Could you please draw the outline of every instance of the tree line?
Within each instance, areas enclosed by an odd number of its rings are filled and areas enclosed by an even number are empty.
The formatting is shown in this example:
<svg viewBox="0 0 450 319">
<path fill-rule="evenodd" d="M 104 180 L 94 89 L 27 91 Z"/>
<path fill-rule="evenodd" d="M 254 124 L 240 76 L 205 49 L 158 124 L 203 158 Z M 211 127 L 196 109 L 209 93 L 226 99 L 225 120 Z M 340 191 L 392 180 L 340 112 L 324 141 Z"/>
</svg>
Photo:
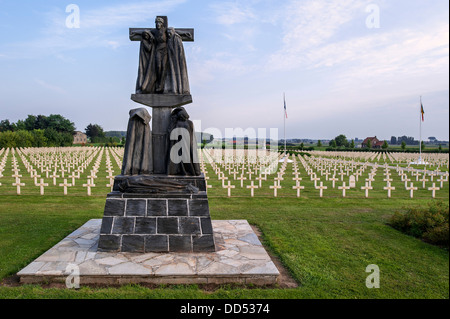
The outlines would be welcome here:
<svg viewBox="0 0 450 319">
<path fill-rule="evenodd" d="M 13 147 L 43 147 L 48 146 L 52 147 L 69 146 L 73 144 L 73 134 L 75 129 L 75 125 L 73 122 L 58 114 L 52 114 L 48 116 L 42 115 L 28 115 L 26 119 L 15 122 L 11 122 L 7 119 L 0 120 L 0 148 Z"/>
</svg>

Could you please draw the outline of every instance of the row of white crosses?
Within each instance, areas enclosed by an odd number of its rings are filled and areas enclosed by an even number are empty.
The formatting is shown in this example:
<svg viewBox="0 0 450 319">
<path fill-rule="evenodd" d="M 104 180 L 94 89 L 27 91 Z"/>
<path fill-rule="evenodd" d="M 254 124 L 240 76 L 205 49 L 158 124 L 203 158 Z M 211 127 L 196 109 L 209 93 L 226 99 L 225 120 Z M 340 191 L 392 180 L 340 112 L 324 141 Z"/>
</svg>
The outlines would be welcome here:
<svg viewBox="0 0 450 319">
<path fill-rule="evenodd" d="M 390 161 L 390 164 L 411 165 L 411 163 L 417 160 L 419 156 L 419 153 L 385 152 L 381 153 L 373 152 L 348 152 L 336 151 L 332 152 L 324 151 L 310 151 L 311 154 L 318 157 L 335 157 L 343 159 L 348 158 L 355 160 L 372 162 L 379 161 L 381 158 L 385 163 Z M 426 163 L 425 168 L 434 166 L 438 169 L 443 168 L 449 169 L 449 153 L 422 153 L 421 156 Z"/>
<path fill-rule="evenodd" d="M 423 188 L 426 188 L 425 182 L 429 180 L 425 178 L 427 174 L 431 177 L 431 181 L 433 181 L 433 176 L 440 175 L 440 188 L 436 187 L 434 183 L 429 187 L 427 189 L 432 191 L 432 197 L 435 198 L 435 191 L 443 187 L 444 182 L 448 181 L 448 172 L 443 173 L 436 171 L 431 171 L 421 170 L 424 175 L 422 180 L 423 184 Z M 391 192 L 396 189 L 391 184 L 392 180 L 390 177 L 391 174 L 387 163 L 385 163 L 383 167 L 384 167 L 384 177 L 386 177 L 382 180 L 387 182 L 386 186 L 382 188 L 387 191 L 387 195 L 389 199 L 391 196 Z M 365 197 L 369 197 L 369 190 L 373 189 L 371 184 L 374 180 L 374 179 L 378 165 L 376 163 L 370 172 L 365 184 L 365 185 L 360 188 L 365 191 Z M 407 177 L 402 168 L 397 165 L 395 169 L 399 172 L 399 176 L 401 176 L 401 180 L 405 183 L 405 189 L 410 191 L 410 196 L 412 199 L 414 190 L 417 190 L 412 183 L 408 185 L 410 181 Z M 356 180 L 367 167 L 370 163 L 366 162 L 364 164 L 360 163 L 358 164 L 362 164 L 361 168 L 356 171 L 355 176 Z M 407 171 L 411 172 L 412 175 L 416 176 L 417 180 L 420 175 L 420 171 L 414 170 L 408 166 Z M 348 188 L 343 182 L 343 186 L 337 187 L 343 191 L 343 197 L 345 197 L 345 192 Z M 355 161 L 350 161 L 351 165 L 355 164 Z M 333 189 L 334 187 L 334 178 L 333 180 Z M 340 174 L 342 177 L 342 170 Z"/>
<path fill-rule="evenodd" d="M 206 161 L 210 164 L 218 179 L 222 181 L 222 188 L 226 188 L 228 196 L 231 197 L 231 190 L 237 186 L 231 184 L 230 180 L 232 175 L 233 180 L 240 182 L 240 188 L 244 187 L 244 180 L 251 183 L 245 187 L 250 189 L 250 195 L 254 197 L 254 190 L 261 187 L 263 180 L 267 180 L 267 176 L 276 166 L 278 158 L 278 154 L 274 152 L 270 153 L 263 151 L 244 152 L 243 150 L 232 151 L 230 150 L 204 150 L 200 156 L 201 162 L 200 167 L 205 176 L 208 188 L 212 186 L 208 184 L 208 178 L 206 168 Z M 226 172 L 230 177 L 225 176 Z M 257 180 L 258 185 L 254 185 Z"/>
<path fill-rule="evenodd" d="M 7 149 L 0 149 L 0 154 L 1 158 L 0 163 L 0 178 L 4 177 L 3 176 L 3 172 L 5 169 L 5 167 L 9 152 L 9 148 Z M 0 187 L 2 185 L 1 181 L 0 183 Z"/>
<path fill-rule="evenodd" d="M 331 180 L 335 189 L 335 182 L 339 180 L 336 175 L 340 176 L 340 180 L 343 184 L 337 188 L 343 191 L 341 196 L 346 197 L 346 190 L 350 189 L 350 185 L 347 186 L 344 180 L 344 176 L 349 176 L 349 172 L 352 172 L 356 181 L 361 174 L 372 164 L 367 161 L 363 163 L 352 162 L 344 164 L 344 161 L 338 160 L 334 162 L 335 164 L 333 168 L 329 167 L 328 171 L 319 165 L 324 164 L 321 158 L 317 159 L 312 156 L 309 160 L 312 165 L 322 176 L 325 175 L 327 180 Z M 328 187 L 323 185 L 323 184 L 308 164 L 305 165 L 303 158 L 298 156 L 309 175 L 311 180 L 314 181 L 314 187 L 319 190 L 319 196 L 323 197 L 323 191 Z M 378 165 L 372 167 L 368 177 L 365 179 L 365 183 L 361 188 L 365 192 L 365 197 L 369 197 L 369 190 L 373 190 L 372 182 L 375 181 Z M 391 183 L 390 172 L 386 163 L 384 166 L 384 180 L 388 183 L 382 188 L 387 191 L 387 196 L 390 197 L 395 188 Z M 285 166 L 282 166 L 278 176 L 274 179 L 276 183 L 270 187 L 274 192 L 274 196 L 277 196 L 277 190 L 281 188 L 280 179 L 284 173 Z M 300 196 L 300 190 L 304 188 L 296 180 L 296 185 L 292 187 L 297 190 L 297 196 Z M 405 181 L 405 189 L 409 190 L 412 195 L 414 190 L 414 185 L 408 185 Z M 440 189 L 433 185 L 427 189 L 432 191 L 432 196 L 435 197 L 435 191 Z M 230 189 L 235 187 L 229 184 L 225 186 L 222 182 L 222 186 L 228 190 L 228 196 L 230 196 Z M 252 195 L 256 185 L 251 184 L 246 187 L 250 188 Z M 441 176 L 440 182 L 441 184 L 447 180 Z M 334 173 L 329 179 L 330 171 L 333 169 Z M 294 157 L 294 171 L 296 163 Z M 431 176 L 433 176 L 434 172 L 430 172 Z M 380 157 L 380 154 L 374 154 Z M 219 177 L 220 178 L 225 179 L 225 177 Z M 242 185 L 242 178 L 241 180 L 241 187 Z M 357 170 L 353 173 L 355 169 Z"/>
<path fill-rule="evenodd" d="M 364 171 L 370 167 L 371 169 L 361 188 L 364 191 L 365 197 L 369 197 L 369 191 L 373 189 L 372 182 L 374 182 L 379 167 L 378 163 L 374 165 L 368 160 L 374 157 L 382 157 L 385 162 L 389 158 L 392 162 L 392 156 L 384 154 L 375 153 L 364 157 L 366 159 L 363 163 L 354 161 L 334 160 L 327 163 L 326 159 L 312 157 L 308 159 L 308 163 L 299 155 L 300 161 L 305 168 L 311 180 L 314 181 L 314 186 L 319 192 L 319 196 L 322 197 L 324 192 L 328 187 L 323 185 L 323 183 L 317 175 L 325 176 L 326 180 L 331 182 L 334 189 L 336 182 L 340 181 L 343 185 L 336 187 L 342 191 L 342 196 L 346 197 L 346 191 L 355 186 L 353 181 L 348 186 L 344 180 L 350 175 L 357 181 Z M 222 187 L 227 189 L 228 196 L 231 196 L 231 189 L 236 188 L 228 180 L 228 185 L 224 184 L 227 178 L 218 165 L 212 162 L 212 166 L 218 176 L 222 181 Z M 392 193 L 396 188 L 390 183 L 394 180 L 390 179 L 391 171 L 385 163 L 383 175 L 387 185 L 382 188 L 387 191 L 388 198 L 391 198 Z M 277 192 L 281 187 L 280 183 L 283 177 L 286 166 L 284 161 L 278 174 L 274 179 L 274 185 L 269 186 L 274 191 L 274 196 L 277 196 Z M 296 158 L 293 156 L 293 174 L 297 173 L 293 179 L 297 184 L 291 188 L 297 190 L 297 196 L 300 197 L 300 191 L 305 187 L 300 184 L 301 178 L 298 177 Z M 241 187 L 243 187 L 243 181 L 247 179 L 242 172 L 240 177 L 236 177 L 236 170 L 232 171 L 233 167 L 222 165 L 222 168 L 229 169 L 230 179 L 232 173 L 234 180 L 241 181 Z M 265 179 L 260 176 L 258 187 L 251 181 L 251 184 L 246 186 L 250 191 L 253 197 L 255 188 L 261 187 L 261 180 Z M 415 189 L 413 185 L 407 183 L 409 179 L 405 179 L 405 189 L 409 191 L 412 197 Z M 432 196 L 435 197 L 435 191 L 440 189 L 433 185 L 427 189 L 432 191 Z M 442 183 L 449 179 L 444 176 L 439 180 L 442 188 Z M 424 171 L 424 174 L 436 175 L 438 173 L 428 172 Z M 397 164 L 397 172 L 402 170 Z M 246 167 L 241 166 L 243 173 Z M 251 173 L 248 176 L 248 180 L 251 180 Z M 205 170 L 204 162 L 203 165 L 203 170 Z M 280 154 L 279 158 L 283 157 Z"/>
<path fill-rule="evenodd" d="M 16 193 L 20 195 L 22 186 L 26 185 L 21 181 L 22 175 L 16 155 L 18 155 L 30 176 L 34 181 L 34 185 L 40 188 L 40 195 L 44 195 L 44 188 L 50 184 L 45 182 L 43 177 L 53 180 L 53 185 L 57 185 L 63 188 L 64 195 L 67 195 L 69 187 L 75 186 L 75 179 L 80 179 L 80 173 L 84 172 L 95 158 L 96 159 L 87 181 L 87 183 L 82 186 L 87 188 L 88 195 L 91 195 L 91 187 L 95 187 L 94 181 L 99 168 L 104 150 L 104 148 L 93 147 L 89 148 L 77 148 L 72 147 L 68 148 L 25 148 L 11 149 L 12 159 L 12 176 L 16 181 L 11 185 L 16 186 Z M 120 156 L 124 152 L 116 148 L 106 149 L 107 157 L 107 172 L 109 171 L 107 178 L 111 178 L 113 173 L 112 166 L 109 156 L 109 151 L 111 152 L 117 164 L 121 163 Z M 8 148 L 0 150 L 0 156 L 2 156 L 0 168 L 0 178 L 2 177 L 10 149 Z M 58 184 L 56 179 L 62 177 L 64 182 Z M 107 186 L 112 187 L 112 179 Z M 72 182 L 67 182 L 69 178 Z"/>
</svg>

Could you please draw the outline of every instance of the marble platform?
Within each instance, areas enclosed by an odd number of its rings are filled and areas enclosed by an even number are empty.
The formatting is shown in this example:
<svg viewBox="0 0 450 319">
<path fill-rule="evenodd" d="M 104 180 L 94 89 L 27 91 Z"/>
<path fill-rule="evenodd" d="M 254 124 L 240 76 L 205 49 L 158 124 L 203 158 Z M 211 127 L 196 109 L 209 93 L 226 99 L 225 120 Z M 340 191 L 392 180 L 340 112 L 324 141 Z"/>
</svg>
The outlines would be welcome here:
<svg viewBox="0 0 450 319">
<path fill-rule="evenodd" d="M 265 250 L 258 238 L 246 220 L 212 220 L 216 248 L 216 252 L 182 253 L 130 253 L 98 252 L 97 248 L 101 223 L 101 219 L 92 219 L 65 238 L 18 273 L 21 283 L 48 283 L 57 282 L 64 283 L 75 267 L 79 270 L 80 278 L 80 285 L 87 284 L 96 284 L 117 285 L 131 283 L 160 284 L 211 284 L 238 283 L 260 285 L 268 285 L 276 283 L 280 273 Z"/>
</svg>

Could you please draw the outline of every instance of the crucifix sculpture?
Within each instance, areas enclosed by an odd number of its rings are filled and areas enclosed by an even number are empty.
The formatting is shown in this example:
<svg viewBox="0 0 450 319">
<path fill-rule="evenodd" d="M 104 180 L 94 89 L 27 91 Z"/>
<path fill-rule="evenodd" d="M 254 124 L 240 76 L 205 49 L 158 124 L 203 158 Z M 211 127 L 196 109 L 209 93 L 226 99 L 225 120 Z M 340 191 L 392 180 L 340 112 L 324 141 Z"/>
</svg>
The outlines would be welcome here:
<svg viewBox="0 0 450 319">
<path fill-rule="evenodd" d="M 215 252 L 215 245 L 206 189 L 206 180 L 200 169 L 194 126 L 183 104 L 193 103 L 189 88 L 185 56 L 182 41 L 194 41 L 194 30 L 169 28 L 166 16 L 157 16 L 155 20 L 156 28 L 130 28 L 130 41 L 140 41 L 139 66 L 135 94 L 131 94 L 131 100 L 152 108 L 152 117 L 144 107 L 130 110 L 121 175 L 115 177 L 112 192 L 108 194 L 106 201 L 98 246 L 99 251 L 115 251 L 139 253 L 156 252 Z"/>
<path fill-rule="evenodd" d="M 194 41 L 194 29 L 179 28 L 179 29 L 168 27 L 166 16 L 157 16 L 155 20 L 156 28 L 143 29 L 141 28 L 130 28 L 130 41 L 141 41 L 138 76 L 136 86 L 136 94 L 189 94 L 189 87 L 186 62 L 182 41 Z"/>
<path fill-rule="evenodd" d="M 152 107 L 152 136 L 153 174 L 166 174 L 168 165 L 168 138 L 172 109 L 192 102 L 189 85 L 186 60 L 182 41 L 194 41 L 194 29 L 184 28 L 174 28 L 168 27 L 167 16 L 157 16 L 155 20 L 155 28 L 129 28 L 129 37 L 131 41 L 140 41 L 139 66 L 135 94 L 131 94 L 131 99 L 136 102 L 147 106 Z"/>
</svg>

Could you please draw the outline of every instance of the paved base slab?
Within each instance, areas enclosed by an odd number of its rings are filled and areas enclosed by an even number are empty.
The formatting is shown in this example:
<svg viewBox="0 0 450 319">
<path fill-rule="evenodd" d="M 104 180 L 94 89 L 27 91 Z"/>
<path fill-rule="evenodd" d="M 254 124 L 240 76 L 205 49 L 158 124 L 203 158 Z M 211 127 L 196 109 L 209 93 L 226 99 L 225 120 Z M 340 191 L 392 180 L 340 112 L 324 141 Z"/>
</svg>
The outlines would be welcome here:
<svg viewBox="0 0 450 319">
<path fill-rule="evenodd" d="M 246 220 L 213 220 L 212 224 L 215 238 L 216 251 L 199 253 L 154 253 L 98 252 L 97 248 L 101 223 L 101 219 L 92 219 L 75 231 L 23 269 L 18 274 L 21 283 L 38 283 L 65 282 L 69 275 L 72 276 L 79 272 L 80 284 L 108 284 L 112 285 L 132 283 L 171 284 L 209 284 L 238 283 L 261 285 L 267 285 L 276 283 L 279 272 L 255 234 Z"/>
</svg>

